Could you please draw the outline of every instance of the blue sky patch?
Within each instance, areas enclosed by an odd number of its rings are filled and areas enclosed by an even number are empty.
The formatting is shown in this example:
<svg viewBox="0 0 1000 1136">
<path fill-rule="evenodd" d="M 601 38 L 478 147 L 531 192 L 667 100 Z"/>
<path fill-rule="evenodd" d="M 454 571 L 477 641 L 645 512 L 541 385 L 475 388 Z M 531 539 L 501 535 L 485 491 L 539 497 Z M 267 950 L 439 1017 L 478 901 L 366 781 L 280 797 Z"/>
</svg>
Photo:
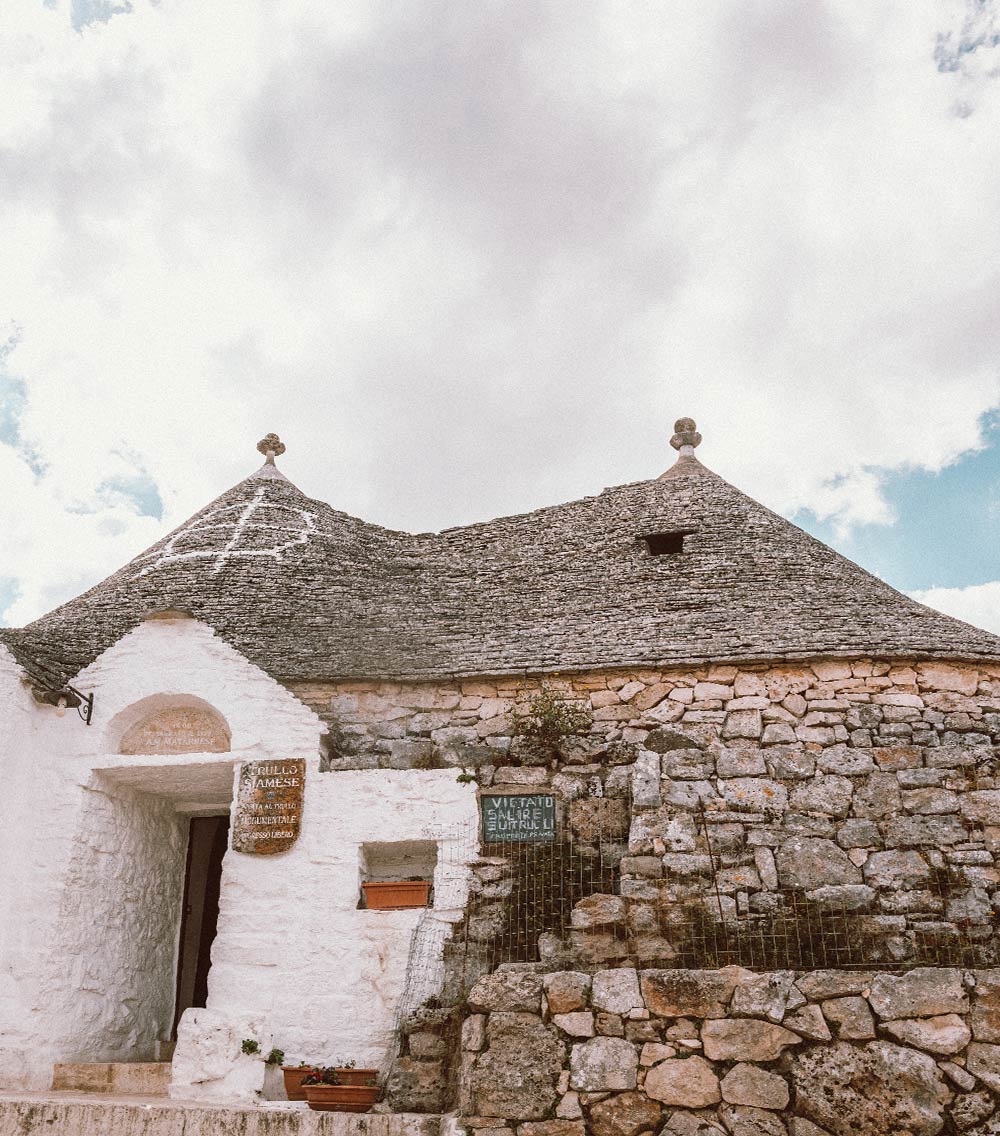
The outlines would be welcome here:
<svg viewBox="0 0 1000 1136">
<path fill-rule="evenodd" d="M 133 12 L 133 8 L 129 0 L 71 0 L 71 20 L 73 28 L 78 31 L 92 23 L 108 23 L 115 15 Z"/>
<path fill-rule="evenodd" d="M 1000 413 L 988 417 L 985 427 L 987 446 L 937 473 L 915 470 L 888 473 L 883 490 L 896 516 L 895 524 L 855 526 L 846 538 L 839 537 L 832 522 L 818 519 L 810 510 L 803 510 L 792 518 L 796 524 L 904 592 L 935 587 L 961 587 L 1000 579 Z"/>
<path fill-rule="evenodd" d="M 157 486 L 153 479 L 146 473 L 140 472 L 131 477 L 121 476 L 108 479 L 101 484 L 98 492 L 103 502 L 107 503 L 117 495 L 123 495 L 134 503 L 139 515 L 152 517 L 162 521 L 164 513 L 164 505 Z"/>
<path fill-rule="evenodd" d="M 20 593 L 17 580 L 12 577 L 0 576 L 0 622 L 4 622 L 3 617 L 18 597 Z"/>
<path fill-rule="evenodd" d="M 12 336 L 5 342 L 0 344 L 0 444 L 10 446 L 21 456 L 35 475 L 40 476 L 45 470 L 45 464 L 36 451 L 25 442 L 21 433 L 21 419 L 27 402 L 27 390 L 24 380 L 13 374 L 7 369 L 7 360 L 17 341 L 16 336 Z"/>
</svg>

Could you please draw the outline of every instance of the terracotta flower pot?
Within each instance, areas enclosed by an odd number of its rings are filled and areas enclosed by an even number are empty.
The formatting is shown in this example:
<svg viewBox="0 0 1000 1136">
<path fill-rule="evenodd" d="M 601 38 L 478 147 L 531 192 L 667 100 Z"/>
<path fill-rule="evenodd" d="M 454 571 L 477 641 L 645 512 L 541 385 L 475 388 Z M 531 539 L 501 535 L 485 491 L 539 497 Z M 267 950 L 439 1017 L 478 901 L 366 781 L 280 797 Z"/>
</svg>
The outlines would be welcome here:
<svg viewBox="0 0 1000 1136">
<path fill-rule="evenodd" d="M 430 886 L 430 881 L 380 881 L 362 883 L 367 909 L 398 909 L 424 907 L 428 905 Z"/>
<path fill-rule="evenodd" d="M 316 1071 L 314 1067 L 308 1066 L 298 1066 L 288 1067 L 282 1066 L 282 1071 L 286 1096 L 289 1101 L 303 1101 L 307 1100 L 305 1091 L 301 1083 L 304 1078 Z"/>
<path fill-rule="evenodd" d="M 369 1086 L 377 1079 L 378 1069 L 362 1069 L 351 1067 L 333 1067 L 336 1075 L 341 1085 L 350 1086 Z"/>
<path fill-rule="evenodd" d="M 368 1112 L 377 1099 L 379 1092 L 378 1086 L 347 1085 L 323 1085 L 308 1085 L 304 1087 L 310 1109 L 317 1111 L 336 1111 L 361 1113 Z"/>
</svg>

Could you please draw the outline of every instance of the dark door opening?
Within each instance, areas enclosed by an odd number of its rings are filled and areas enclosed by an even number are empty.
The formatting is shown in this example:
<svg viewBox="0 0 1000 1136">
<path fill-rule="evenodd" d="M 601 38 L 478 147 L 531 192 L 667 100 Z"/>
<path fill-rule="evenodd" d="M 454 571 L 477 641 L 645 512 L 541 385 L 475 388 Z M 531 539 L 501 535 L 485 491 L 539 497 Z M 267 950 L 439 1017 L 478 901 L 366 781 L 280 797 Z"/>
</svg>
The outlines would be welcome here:
<svg viewBox="0 0 1000 1136">
<path fill-rule="evenodd" d="M 172 1037 L 176 1037 L 177 1025 L 183 1012 L 189 1008 L 205 1007 L 211 947 L 217 932 L 222 863 L 228 844 L 229 819 L 228 815 L 191 818 L 190 825 L 179 951 L 175 1010 Z"/>
</svg>

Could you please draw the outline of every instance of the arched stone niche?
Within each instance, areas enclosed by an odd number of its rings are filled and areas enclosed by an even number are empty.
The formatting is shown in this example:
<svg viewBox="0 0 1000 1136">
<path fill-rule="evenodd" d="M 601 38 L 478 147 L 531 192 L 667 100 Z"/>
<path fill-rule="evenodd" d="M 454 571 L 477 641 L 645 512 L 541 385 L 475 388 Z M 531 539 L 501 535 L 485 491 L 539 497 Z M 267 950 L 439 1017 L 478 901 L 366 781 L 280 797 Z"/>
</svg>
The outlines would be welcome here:
<svg viewBox="0 0 1000 1136">
<path fill-rule="evenodd" d="M 208 702 L 191 695 L 155 695 L 140 701 L 118 715 L 112 724 L 113 736 L 117 736 L 117 752 L 124 755 L 139 754 L 170 755 L 203 752 L 229 752 L 231 748 L 231 732 L 225 719 Z"/>
</svg>

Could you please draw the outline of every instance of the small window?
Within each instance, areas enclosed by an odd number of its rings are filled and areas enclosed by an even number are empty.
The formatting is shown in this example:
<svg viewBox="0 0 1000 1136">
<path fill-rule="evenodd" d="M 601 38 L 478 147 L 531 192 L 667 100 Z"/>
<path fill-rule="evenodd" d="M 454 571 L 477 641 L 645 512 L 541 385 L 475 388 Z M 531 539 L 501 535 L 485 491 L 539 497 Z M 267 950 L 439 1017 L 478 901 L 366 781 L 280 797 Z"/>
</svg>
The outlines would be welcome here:
<svg viewBox="0 0 1000 1136">
<path fill-rule="evenodd" d="M 438 847 L 436 841 L 400 841 L 394 842 L 362 844 L 359 851 L 359 864 L 362 896 L 359 905 L 371 909 L 423 907 L 432 905 L 432 885 L 437 862 Z"/>
<path fill-rule="evenodd" d="M 654 556 L 673 555 L 683 552 L 684 538 L 695 530 L 686 529 L 677 531 L 648 534 L 643 537 L 650 555 Z"/>
</svg>

